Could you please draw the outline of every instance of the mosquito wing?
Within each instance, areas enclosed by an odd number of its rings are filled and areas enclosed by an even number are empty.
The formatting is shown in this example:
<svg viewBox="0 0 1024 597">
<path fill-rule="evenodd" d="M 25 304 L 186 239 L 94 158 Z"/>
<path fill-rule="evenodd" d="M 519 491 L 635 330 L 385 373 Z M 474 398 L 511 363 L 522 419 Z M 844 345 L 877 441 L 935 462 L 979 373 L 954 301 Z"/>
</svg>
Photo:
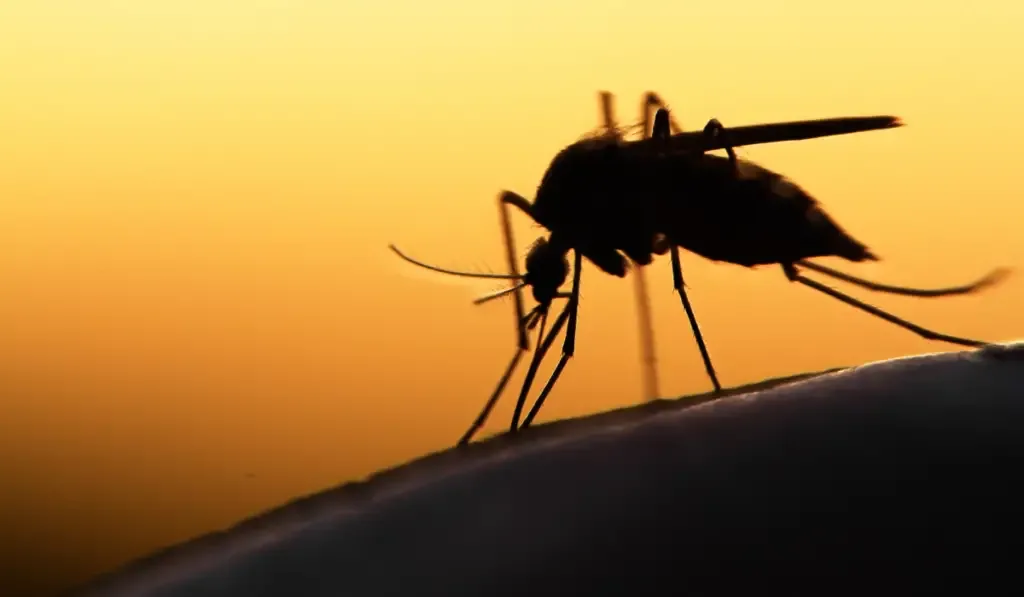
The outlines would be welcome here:
<svg viewBox="0 0 1024 597">
<path fill-rule="evenodd" d="M 868 116 L 864 117 L 846 117 L 730 127 L 726 127 L 724 135 L 710 137 L 702 131 L 680 133 L 671 136 L 667 142 L 669 148 L 674 151 L 685 151 L 697 153 L 722 149 L 728 145 L 733 147 L 817 138 L 901 127 L 903 123 L 900 118 L 893 116 Z M 640 148 L 659 147 L 665 148 L 666 140 L 654 141 L 646 139 L 627 142 L 628 146 Z"/>
</svg>

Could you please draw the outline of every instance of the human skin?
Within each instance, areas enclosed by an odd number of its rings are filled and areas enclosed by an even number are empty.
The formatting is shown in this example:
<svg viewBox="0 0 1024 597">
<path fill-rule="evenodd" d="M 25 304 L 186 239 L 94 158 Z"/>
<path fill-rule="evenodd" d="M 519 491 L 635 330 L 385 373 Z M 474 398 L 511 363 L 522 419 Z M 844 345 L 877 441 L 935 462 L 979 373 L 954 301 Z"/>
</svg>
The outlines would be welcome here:
<svg viewBox="0 0 1024 597">
<path fill-rule="evenodd" d="M 636 408 L 573 422 L 552 424 L 434 455 L 358 483 L 341 486 L 245 522 L 222 535 L 203 537 L 102 580 L 80 595 L 102 596 L 449 595 L 622 595 L 737 594 L 776 589 L 792 594 L 849 594 L 898 586 L 917 591 L 948 586 L 957 579 L 1000 586 L 1016 578 L 1013 549 L 1024 527 L 1024 344 L 892 360 L 692 406 L 682 401 L 641 415 Z"/>
</svg>

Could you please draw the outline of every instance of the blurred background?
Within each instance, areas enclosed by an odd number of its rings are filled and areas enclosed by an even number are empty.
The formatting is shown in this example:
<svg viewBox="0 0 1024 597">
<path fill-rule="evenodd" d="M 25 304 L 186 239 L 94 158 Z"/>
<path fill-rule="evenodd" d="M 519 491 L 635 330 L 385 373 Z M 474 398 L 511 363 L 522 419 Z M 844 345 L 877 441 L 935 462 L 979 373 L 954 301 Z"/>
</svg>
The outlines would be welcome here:
<svg viewBox="0 0 1024 597">
<path fill-rule="evenodd" d="M 644 2 L 409 0 L 176 0 L 172 2 L 8 0 L 0 12 L 0 595 L 48 595 L 159 547 L 225 526 L 264 509 L 452 445 L 478 411 L 514 349 L 509 300 L 474 308 L 470 299 L 502 285 L 418 272 L 386 250 L 390 241 L 431 264 L 478 271 L 505 269 L 495 196 L 503 188 L 531 197 L 551 156 L 599 123 L 598 89 L 613 91 L 620 122 L 637 120 L 642 92 L 659 91 L 685 127 L 696 129 L 715 116 L 727 125 L 851 115 L 896 114 L 907 122 L 905 129 L 742 149 L 741 155 L 788 174 L 822 200 L 831 215 L 884 259 L 875 265 L 822 262 L 889 283 L 939 286 L 970 281 L 996 265 L 1020 266 L 1024 260 L 1019 143 L 1024 130 L 1024 7 L 1021 3 L 875 0 L 833 5 L 814 1 Z M 750 271 L 683 254 L 690 294 L 723 385 L 955 347 L 928 342 L 786 280 L 777 267 Z M 633 285 L 591 269 L 584 276 L 577 353 L 539 418 L 549 420 L 636 403 L 642 394 Z M 981 295 L 932 301 L 852 292 L 928 327 L 987 340 L 1006 340 L 1024 334 L 1024 285 L 1019 276 Z M 673 396 L 710 390 L 664 257 L 648 270 L 663 395 Z M 522 254 L 541 231 L 523 217 L 515 223 Z M 512 395 L 496 409 L 486 433 L 503 430 L 511 411 Z"/>
</svg>

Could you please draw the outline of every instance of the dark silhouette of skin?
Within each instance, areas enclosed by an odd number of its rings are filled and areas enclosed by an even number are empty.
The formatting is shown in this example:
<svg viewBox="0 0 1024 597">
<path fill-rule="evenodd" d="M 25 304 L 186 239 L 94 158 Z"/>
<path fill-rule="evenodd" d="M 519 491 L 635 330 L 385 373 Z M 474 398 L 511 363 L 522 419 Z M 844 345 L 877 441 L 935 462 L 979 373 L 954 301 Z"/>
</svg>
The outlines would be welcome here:
<svg viewBox="0 0 1024 597">
<path fill-rule="evenodd" d="M 1024 407 L 1024 345 L 1017 344 L 870 364 L 798 384 L 762 382 L 736 399 L 719 399 L 732 390 L 536 425 L 526 434 L 504 434 L 457 449 L 445 450 L 290 503 L 137 560 L 90 583 L 74 597 L 390 597 L 398 595 L 480 597 L 744 595 L 777 593 L 791 596 L 993 594 L 1020 583 L 1019 561 L 1012 554 L 1024 531 Z"/>
<path fill-rule="evenodd" d="M 1008 272 L 999 268 L 972 284 L 940 289 L 919 289 L 875 283 L 806 260 L 813 257 L 834 256 L 857 262 L 878 258 L 835 223 L 806 191 L 777 173 L 736 157 L 733 146 L 814 137 L 902 126 L 895 117 L 844 118 L 727 129 L 713 118 L 700 133 L 682 133 L 656 93 L 645 95 L 644 131 L 651 111 L 656 110 L 650 138 L 626 142 L 617 134 L 586 138 L 563 149 L 550 163 L 532 203 L 512 191 L 502 191 L 499 201 L 509 274 L 476 274 L 446 270 L 418 262 L 391 247 L 401 257 L 417 265 L 447 274 L 516 280 L 514 287 L 482 299 L 478 303 L 510 293 L 514 296 L 518 349 L 485 407 L 458 444 L 466 444 L 485 421 L 524 352 L 529 349 L 528 333 L 540 322 L 539 343 L 522 386 L 510 426 L 510 433 L 530 425 L 574 352 L 580 279 L 583 257 L 608 274 L 624 278 L 628 260 L 641 267 L 652 262 L 654 255 L 671 254 L 674 286 L 686 312 L 708 375 L 717 393 L 722 390 L 685 289 L 679 253 L 680 247 L 712 260 L 747 266 L 779 264 L 787 278 L 927 338 L 965 346 L 983 346 L 984 342 L 947 335 L 923 328 L 804 276 L 799 267 L 876 292 L 922 297 L 938 297 L 973 293 L 999 282 Z M 510 204 L 550 231 L 550 236 L 534 244 L 526 261 L 526 274 L 519 274 L 509 216 Z M 540 363 L 562 328 L 566 327 L 561 358 L 520 426 L 519 420 Z M 545 336 L 548 309 L 555 297 L 568 300 Z M 557 292 L 566 279 L 567 253 L 574 251 L 572 287 L 569 293 Z M 530 286 L 539 305 L 528 313 L 523 310 L 522 287 Z M 725 149 L 727 158 L 706 153 L 714 149 Z"/>
</svg>

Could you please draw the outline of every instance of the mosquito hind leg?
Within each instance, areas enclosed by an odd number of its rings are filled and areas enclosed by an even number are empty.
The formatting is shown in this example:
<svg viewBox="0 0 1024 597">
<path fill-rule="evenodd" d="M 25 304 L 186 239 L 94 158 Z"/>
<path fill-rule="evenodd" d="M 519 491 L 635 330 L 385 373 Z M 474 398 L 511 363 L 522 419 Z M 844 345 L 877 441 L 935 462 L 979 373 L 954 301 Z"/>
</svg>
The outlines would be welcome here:
<svg viewBox="0 0 1024 597">
<path fill-rule="evenodd" d="M 574 356 L 577 322 L 582 255 L 576 251 L 574 262 L 574 272 L 573 283 L 566 309 L 562 315 L 568 314 L 568 325 L 563 343 L 562 354 L 555 368 L 529 412 L 524 420 L 521 428 L 526 428 L 531 424 L 570 359 Z M 545 341 L 545 352 L 554 339 L 556 328 L 552 327 L 552 332 Z"/>
<path fill-rule="evenodd" d="M 681 301 L 688 318 L 708 375 L 713 384 L 715 392 L 721 392 L 721 386 L 719 382 L 690 302 L 685 291 L 680 258 L 678 247 L 672 246 L 670 250 L 671 256 L 674 285 L 675 289 L 679 294 Z"/>
<path fill-rule="evenodd" d="M 787 278 L 791 281 L 799 283 L 882 319 L 912 332 L 926 339 L 941 341 L 964 346 L 975 347 L 985 346 L 989 343 L 944 334 L 924 328 L 836 290 L 828 286 L 805 277 L 801 274 L 793 264 L 783 264 L 782 268 Z"/>
<path fill-rule="evenodd" d="M 944 288 L 924 289 L 882 284 L 848 274 L 835 269 L 804 260 L 795 262 L 796 266 L 807 268 L 820 274 L 877 292 L 926 298 L 942 297 L 969 294 L 977 292 L 1000 283 L 1010 274 L 1010 270 L 1006 268 L 996 268 L 981 278 L 968 284 Z"/>
</svg>

